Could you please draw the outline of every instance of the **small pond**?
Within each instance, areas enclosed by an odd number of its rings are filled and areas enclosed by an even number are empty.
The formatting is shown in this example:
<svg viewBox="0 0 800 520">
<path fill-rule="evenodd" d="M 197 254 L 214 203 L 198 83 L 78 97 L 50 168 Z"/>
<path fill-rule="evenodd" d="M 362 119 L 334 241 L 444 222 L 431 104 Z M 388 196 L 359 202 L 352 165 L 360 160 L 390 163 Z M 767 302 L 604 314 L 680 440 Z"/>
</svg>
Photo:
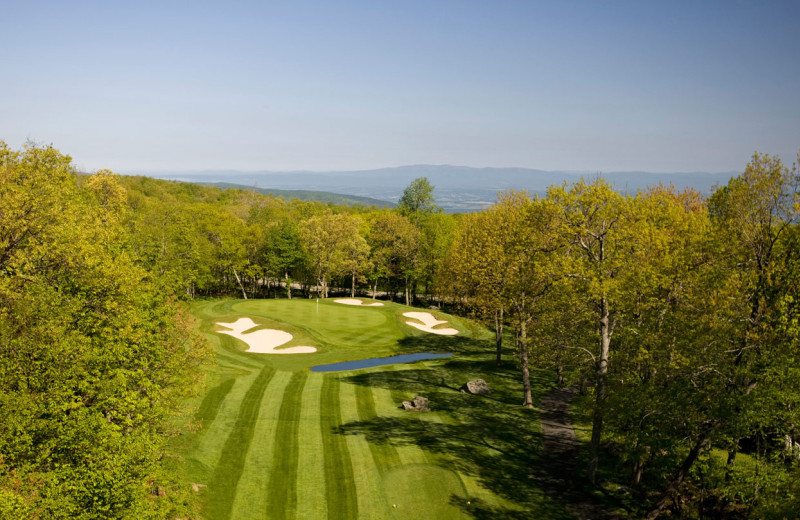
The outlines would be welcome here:
<svg viewBox="0 0 800 520">
<path fill-rule="evenodd" d="M 442 354 L 432 353 L 416 353 L 414 354 L 405 354 L 379 358 L 371 358 L 321 365 L 312 366 L 310 370 L 316 372 L 326 372 L 352 370 L 368 368 L 384 365 L 406 363 L 422 360 L 433 359 L 452 356 L 451 352 Z"/>
</svg>

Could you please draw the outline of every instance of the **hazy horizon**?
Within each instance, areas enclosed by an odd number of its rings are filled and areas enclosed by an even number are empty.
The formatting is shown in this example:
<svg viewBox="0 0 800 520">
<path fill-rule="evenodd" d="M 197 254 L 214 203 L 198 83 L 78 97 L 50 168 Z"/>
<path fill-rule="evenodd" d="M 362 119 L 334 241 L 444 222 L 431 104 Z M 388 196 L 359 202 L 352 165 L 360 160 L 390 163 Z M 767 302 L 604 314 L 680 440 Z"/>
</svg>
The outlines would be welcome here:
<svg viewBox="0 0 800 520">
<path fill-rule="evenodd" d="M 660 175 L 710 175 L 738 173 L 744 169 L 745 163 L 740 169 L 723 171 L 701 171 L 697 170 L 671 171 L 624 170 L 614 171 L 582 170 L 548 169 L 514 166 L 471 166 L 460 164 L 401 164 L 374 168 L 352 169 L 293 169 L 289 170 L 267 169 L 235 169 L 229 168 L 207 169 L 175 169 L 129 170 L 116 172 L 124 175 L 175 174 L 215 175 L 221 173 L 262 174 L 268 175 L 275 174 L 289 174 L 296 173 L 300 174 L 357 173 L 363 173 L 411 168 L 425 168 L 429 167 L 438 168 L 460 168 L 474 170 L 518 170 L 534 172 L 579 175 L 600 175 L 626 173 L 636 173 Z"/>
</svg>

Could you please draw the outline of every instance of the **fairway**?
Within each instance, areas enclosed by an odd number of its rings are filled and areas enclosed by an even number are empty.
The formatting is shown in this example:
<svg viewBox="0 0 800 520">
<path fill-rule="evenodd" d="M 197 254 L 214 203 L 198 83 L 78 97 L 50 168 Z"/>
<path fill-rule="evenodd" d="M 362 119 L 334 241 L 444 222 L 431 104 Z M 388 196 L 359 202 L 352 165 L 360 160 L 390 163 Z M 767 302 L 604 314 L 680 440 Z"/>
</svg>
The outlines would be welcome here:
<svg viewBox="0 0 800 520">
<path fill-rule="evenodd" d="M 196 417 L 202 428 L 182 439 L 185 465 L 191 481 L 200 486 L 204 519 L 416 519 L 529 518 L 533 512 L 553 519 L 569 517 L 538 490 L 530 478 L 541 444 L 538 412 L 520 407 L 521 391 L 514 368 L 497 369 L 493 363 L 493 336 L 473 322 L 433 311 L 436 318 L 459 332 L 454 336 L 439 336 L 408 325 L 403 314 L 415 309 L 391 303 L 380 306 L 343 305 L 327 300 L 221 300 L 196 303 L 192 308 L 218 353 L 205 393 L 198 402 Z M 283 346 L 312 345 L 317 352 L 282 355 L 247 353 L 248 344 L 228 335 L 215 323 L 231 323 L 246 316 L 258 327 L 288 332 L 293 338 Z M 451 357 L 351 371 L 319 373 L 308 370 L 312 365 L 419 352 L 452 353 Z M 484 377 L 495 391 L 491 396 L 474 396 L 457 392 L 464 381 Z M 404 412 L 398 405 L 418 394 L 430 398 L 431 413 Z M 537 380 L 537 398 L 547 387 Z"/>
</svg>

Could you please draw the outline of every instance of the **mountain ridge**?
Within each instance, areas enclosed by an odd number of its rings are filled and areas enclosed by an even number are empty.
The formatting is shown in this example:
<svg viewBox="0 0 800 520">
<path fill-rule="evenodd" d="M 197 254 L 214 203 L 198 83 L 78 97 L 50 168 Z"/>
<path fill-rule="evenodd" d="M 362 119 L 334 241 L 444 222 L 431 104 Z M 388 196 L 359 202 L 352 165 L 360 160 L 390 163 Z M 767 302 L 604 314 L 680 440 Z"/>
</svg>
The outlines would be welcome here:
<svg viewBox="0 0 800 520">
<path fill-rule="evenodd" d="M 420 164 L 361 170 L 342 170 L 320 171 L 299 170 L 291 171 L 264 170 L 256 171 L 224 170 L 138 172 L 152 177 L 203 183 L 230 183 L 265 189 L 322 191 L 363 197 L 397 203 L 405 187 L 415 178 L 426 177 L 435 187 L 434 195 L 438 204 L 448 211 L 470 211 L 485 208 L 495 200 L 498 192 L 509 189 L 524 190 L 537 194 L 544 194 L 549 186 L 600 176 L 606 179 L 619 191 L 631 193 L 659 183 L 672 184 L 678 189 L 690 187 L 704 194 L 711 194 L 714 186 L 725 184 L 736 172 L 657 172 L 635 171 L 599 172 L 544 170 L 514 167 L 479 167 Z"/>
</svg>

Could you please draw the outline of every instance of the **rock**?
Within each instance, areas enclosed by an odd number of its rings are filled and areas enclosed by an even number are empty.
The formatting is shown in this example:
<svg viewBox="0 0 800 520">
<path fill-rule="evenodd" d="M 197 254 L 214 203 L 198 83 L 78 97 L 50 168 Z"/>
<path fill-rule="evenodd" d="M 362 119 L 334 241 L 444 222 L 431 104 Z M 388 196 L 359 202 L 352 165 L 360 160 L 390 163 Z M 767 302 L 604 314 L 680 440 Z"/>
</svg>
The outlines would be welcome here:
<svg viewBox="0 0 800 520">
<path fill-rule="evenodd" d="M 460 392 L 464 393 L 475 394 L 487 395 L 491 393 L 491 390 L 483 379 L 477 379 L 466 383 L 460 388 Z"/>
<path fill-rule="evenodd" d="M 404 410 L 411 411 L 426 412 L 430 411 L 428 400 L 427 398 L 421 396 L 417 396 L 411 401 L 403 401 L 402 406 Z"/>
</svg>

